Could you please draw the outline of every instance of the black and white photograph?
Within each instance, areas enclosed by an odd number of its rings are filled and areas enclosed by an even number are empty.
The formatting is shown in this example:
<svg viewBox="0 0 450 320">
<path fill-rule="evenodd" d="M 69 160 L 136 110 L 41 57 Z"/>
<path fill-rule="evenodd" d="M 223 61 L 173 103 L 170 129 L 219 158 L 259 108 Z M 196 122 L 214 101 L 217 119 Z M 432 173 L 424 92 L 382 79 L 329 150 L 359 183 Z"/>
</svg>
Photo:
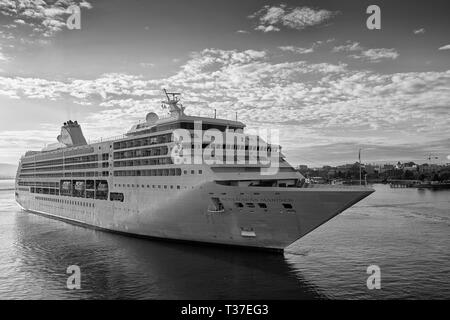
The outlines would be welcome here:
<svg viewBox="0 0 450 320">
<path fill-rule="evenodd" d="M 176 301 L 167 318 L 268 318 L 277 314 L 270 302 L 322 300 L 450 300 L 450 5 L 449 1 L 276 0 L 0 0 L 0 300 L 119 300 Z"/>
</svg>

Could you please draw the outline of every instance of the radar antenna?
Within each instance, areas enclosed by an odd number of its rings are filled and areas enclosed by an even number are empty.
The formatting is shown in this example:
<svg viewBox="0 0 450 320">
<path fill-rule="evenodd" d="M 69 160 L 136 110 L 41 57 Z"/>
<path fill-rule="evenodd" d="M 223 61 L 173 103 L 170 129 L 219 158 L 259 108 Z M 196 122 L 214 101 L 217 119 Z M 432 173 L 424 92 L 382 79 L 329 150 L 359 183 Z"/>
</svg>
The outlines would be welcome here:
<svg viewBox="0 0 450 320">
<path fill-rule="evenodd" d="M 181 94 L 182 93 L 169 92 L 168 93 L 166 89 L 163 89 L 164 92 L 166 96 L 168 101 L 167 102 L 169 103 L 178 102 L 180 101 L 179 97 Z M 172 96 L 172 100 L 171 98 L 170 96 Z"/>
<path fill-rule="evenodd" d="M 171 116 L 179 116 L 183 114 L 184 114 L 184 109 L 185 109 L 182 104 L 179 104 L 180 100 L 179 95 L 180 97 L 181 93 L 171 92 L 167 92 L 167 90 L 163 88 L 163 91 L 167 97 L 167 101 L 162 101 L 162 108 L 164 109 L 168 108 Z"/>
</svg>

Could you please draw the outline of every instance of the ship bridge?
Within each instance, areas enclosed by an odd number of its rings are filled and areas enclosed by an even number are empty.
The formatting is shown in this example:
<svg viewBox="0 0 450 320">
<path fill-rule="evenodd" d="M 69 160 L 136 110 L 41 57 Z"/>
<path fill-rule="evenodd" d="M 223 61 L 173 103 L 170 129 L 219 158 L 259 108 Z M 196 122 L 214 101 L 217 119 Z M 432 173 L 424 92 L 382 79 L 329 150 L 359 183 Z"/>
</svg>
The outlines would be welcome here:
<svg viewBox="0 0 450 320">
<path fill-rule="evenodd" d="M 164 89 L 167 99 L 166 101 L 162 101 L 162 109 L 168 112 L 165 116 L 160 117 L 154 112 L 148 113 L 145 120 L 146 121 L 133 126 L 127 133 L 127 135 L 131 136 L 169 130 L 182 129 L 193 130 L 198 128 L 195 125 L 196 122 L 202 123 L 202 127 L 197 129 L 205 131 L 211 129 L 216 129 L 222 132 L 230 131 L 234 132 L 243 133 L 245 126 L 243 122 L 224 119 L 185 115 L 185 107 L 180 102 L 179 93 L 169 93 Z"/>
</svg>

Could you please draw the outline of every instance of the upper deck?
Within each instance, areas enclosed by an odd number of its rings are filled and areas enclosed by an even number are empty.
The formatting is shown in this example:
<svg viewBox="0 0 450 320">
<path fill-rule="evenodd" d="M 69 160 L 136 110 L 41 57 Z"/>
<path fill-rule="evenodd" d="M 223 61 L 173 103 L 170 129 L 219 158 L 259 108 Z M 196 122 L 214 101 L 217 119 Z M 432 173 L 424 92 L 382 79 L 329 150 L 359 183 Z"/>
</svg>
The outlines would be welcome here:
<svg viewBox="0 0 450 320">
<path fill-rule="evenodd" d="M 72 177 L 112 177 L 133 176 L 178 175 L 181 170 L 181 166 L 174 158 L 174 147 L 180 147 L 184 151 L 183 160 L 188 160 L 181 165 L 201 164 L 207 164 L 219 177 L 225 173 L 242 175 L 242 167 L 254 168 L 243 172 L 258 174 L 256 169 L 268 166 L 262 163 L 274 152 L 279 152 L 279 146 L 266 143 L 257 136 L 244 135 L 245 124 L 239 121 L 186 115 L 183 107 L 174 93 L 172 99 L 166 91 L 168 99 L 163 102 L 163 109 L 168 111 L 167 116 L 160 118 L 154 113 L 148 113 L 145 123 L 140 123 L 134 126 L 124 135 L 91 143 L 87 143 L 77 122 L 67 121 L 62 128 L 61 134 L 58 138 L 59 143 L 40 151 L 31 151 L 22 157 L 18 175 L 18 179 L 54 179 Z M 295 170 L 280 156 L 280 171 L 291 172 Z M 211 129 L 216 132 L 224 133 L 227 138 L 221 141 L 206 132 Z M 183 129 L 188 135 L 188 139 L 180 140 L 174 133 L 178 129 Z M 198 155 L 203 156 L 202 163 L 195 160 Z M 228 140 L 228 133 L 237 134 Z M 212 164 L 204 160 L 213 160 Z M 199 135 L 197 130 L 202 131 Z"/>
</svg>

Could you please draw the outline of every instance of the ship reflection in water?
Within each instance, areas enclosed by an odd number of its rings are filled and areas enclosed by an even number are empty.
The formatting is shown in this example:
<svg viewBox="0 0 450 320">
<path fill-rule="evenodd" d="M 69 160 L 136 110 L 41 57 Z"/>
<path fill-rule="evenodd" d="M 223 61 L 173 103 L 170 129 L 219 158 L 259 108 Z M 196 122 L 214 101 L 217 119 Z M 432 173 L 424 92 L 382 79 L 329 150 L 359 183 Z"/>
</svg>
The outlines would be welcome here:
<svg viewBox="0 0 450 320">
<path fill-rule="evenodd" d="M 449 191 L 419 191 L 415 189 L 392 190 L 387 186 L 376 186 L 376 193 L 288 248 L 284 256 L 267 253 L 137 239 L 88 229 L 20 211 L 14 202 L 14 195 L 9 191 L 0 191 L 0 299 L 316 299 L 339 298 L 349 299 L 372 298 L 450 298 L 450 285 L 448 275 L 450 271 L 449 208 Z M 382 290 L 368 290 L 366 286 L 366 268 L 372 264 L 380 265 L 382 274 Z M 78 265 L 81 269 L 81 290 L 68 290 L 66 268 L 71 265 Z"/>
<path fill-rule="evenodd" d="M 15 278 L 8 290 L 3 283 L 0 288 L 0 295 L 4 298 L 58 298 L 107 299 L 229 299 L 264 299 L 281 297 L 295 299 L 320 298 L 319 294 L 305 281 L 294 274 L 281 255 L 250 251 L 238 251 L 233 249 L 144 240 L 87 229 L 27 213 L 17 213 L 14 220 L 15 236 L 13 240 L 15 258 L 11 263 L 7 278 Z M 71 265 L 78 265 L 81 270 L 82 290 L 69 291 L 65 289 L 67 277 L 66 268 Z M 12 284 L 20 281 L 21 289 Z M 1 276 L 5 276 L 5 269 Z"/>
</svg>

